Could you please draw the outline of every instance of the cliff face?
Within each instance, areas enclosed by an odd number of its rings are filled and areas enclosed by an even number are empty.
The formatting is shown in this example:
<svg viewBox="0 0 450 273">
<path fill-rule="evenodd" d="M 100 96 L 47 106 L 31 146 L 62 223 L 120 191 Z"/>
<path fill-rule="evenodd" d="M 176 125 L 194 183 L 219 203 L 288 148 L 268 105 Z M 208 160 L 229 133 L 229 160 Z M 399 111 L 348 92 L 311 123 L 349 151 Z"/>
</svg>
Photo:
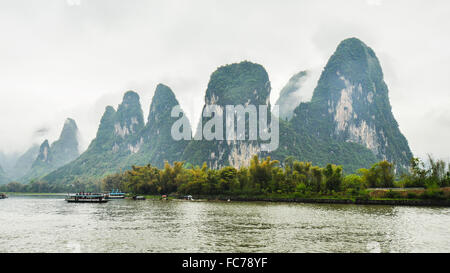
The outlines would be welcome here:
<svg viewBox="0 0 450 273">
<path fill-rule="evenodd" d="M 123 102 L 119 105 L 114 122 L 114 130 L 113 134 L 114 144 L 112 149 L 114 153 L 124 154 L 137 153 L 142 145 L 143 141 L 139 134 L 145 125 L 141 106 L 139 96 L 138 94 L 132 91 L 129 91 L 124 95 Z"/>
<path fill-rule="evenodd" d="M 395 162 L 399 169 L 407 165 L 412 155 L 405 138 L 400 132 L 396 121 L 392 114 L 387 87 L 384 82 L 381 67 L 373 50 L 357 39 L 351 38 L 341 42 L 325 67 L 310 102 L 300 103 L 296 93 L 301 92 L 302 82 L 307 73 L 301 72 L 293 76 L 282 92 L 277 103 L 281 108 L 279 149 L 267 152 L 262 149 L 258 122 L 257 138 L 249 141 L 249 113 L 243 120 L 246 128 L 244 140 L 227 140 L 226 107 L 233 106 L 265 106 L 270 108 L 270 98 L 271 86 L 267 72 L 261 65 L 245 61 L 220 67 L 211 75 L 205 95 L 204 110 L 215 104 L 217 108 L 210 115 L 202 117 L 192 140 L 175 140 L 171 132 L 172 126 L 180 117 L 171 117 L 171 111 L 179 104 L 172 90 L 163 84 L 157 86 L 150 108 L 148 119 L 145 125 L 138 95 L 132 91 L 127 92 L 117 110 L 110 106 L 106 107 L 96 137 L 85 152 L 75 160 L 48 174 L 42 179 L 50 182 L 69 183 L 78 179 L 95 179 L 138 165 L 151 164 L 162 168 L 164 161 L 183 161 L 195 165 L 202 165 L 205 161 L 210 168 L 217 168 L 227 165 L 238 167 L 247 165 L 253 155 L 269 156 L 282 162 L 289 156 L 323 166 L 328 163 L 343 165 L 346 172 L 354 172 L 360 168 L 368 168 L 380 158 Z M 221 135 L 224 140 L 212 140 L 204 135 L 208 130 L 214 136 Z M 40 159 L 49 159 L 43 155 L 48 144 L 41 148 Z M 191 127 L 187 121 L 184 128 L 191 136 Z M 217 117 L 221 123 L 212 122 Z M 237 128 L 238 119 L 232 128 Z M 275 117 L 269 113 L 268 119 Z M 180 108 L 179 115 L 184 114 Z"/>
<path fill-rule="evenodd" d="M 388 88 L 384 81 L 381 66 L 373 50 L 355 37 L 341 42 L 329 60 L 321 76 L 310 103 L 301 103 L 295 110 L 294 117 L 291 122 L 298 133 L 307 133 L 323 140 L 330 138 L 337 141 L 356 143 L 361 145 L 372 151 L 380 159 L 386 159 L 397 164 L 398 168 L 406 168 L 412 155 L 405 137 L 400 132 L 398 124 L 393 116 L 388 95 Z"/>
<path fill-rule="evenodd" d="M 87 150 L 72 162 L 43 177 L 43 180 L 50 182 L 70 183 L 75 179 L 97 179 L 109 174 L 128 169 L 133 165 L 142 164 L 140 165 L 153 164 L 162 168 L 165 160 L 172 162 L 180 159 L 188 141 L 173 141 L 171 134 L 172 124 L 179 118 L 171 118 L 172 107 L 179 105 L 178 101 L 170 88 L 160 83 L 155 92 L 151 106 L 147 124 L 144 123 L 143 114 L 138 93 L 131 91 L 126 92 L 121 103 L 116 110 L 110 106 L 106 107 L 100 122 L 96 137 L 90 144 Z"/>
<path fill-rule="evenodd" d="M 156 89 L 151 104 L 147 123 L 141 133 L 140 138 L 142 141 L 142 148 L 134 155 L 130 158 L 129 162 L 136 164 L 151 164 L 159 167 L 163 167 L 165 161 L 172 163 L 181 159 L 183 152 L 188 144 L 188 140 L 175 141 L 171 133 L 172 126 L 180 117 L 172 117 L 171 114 L 173 108 L 180 105 L 173 92 L 167 85 L 159 84 Z M 191 132 L 190 124 L 187 124 L 186 128 L 182 129 Z M 184 114 L 180 108 L 181 111 L 180 116 Z"/>
<path fill-rule="evenodd" d="M 79 156 L 79 143 L 78 139 L 79 131 L 76 122 L 72 119 L 68 118 L 65 122 L 63 129 L 58 140 L 54 142 L 51 146 L 53 165 L 57 167 L 64 165 Z"/>
<path fill-rule="evenodd" d="M 224 140 L 217 140 L 209 141 L 204 139 L 192 141 L 188 146 L 183 156 L 184 160 L 195 165 L 201 165 L 204 161 L 212 168 L 218 168 L 225 165 L 232 165 L 236 167 L 244 165 L 250 161 L 252 155 L 261 153 L 259 140 L 251 141 L 226 141 L 226 131 L 225 116 L 226 106 L 230 105 L 234 106 L 239 105 L 245 106 L 252 105 L 256 106 L 257 111 L 260 105 L 270 106 L 269 100 L 271 88 L 267 72 L 261 65 L 245 61 L 240 63 L 228 65 L 219 68 L 211 75 L 205 97 L 205 103 L 203 112 L 207 106 L 216 105 L 219 107 L 217 115 L 222 122 L 223 126 L 222 131 L 219 135 L 222 135 Z M 207 117 L 202 117 L 196 133 L 196 139 L 201 139 L 207 124 L 213 118 Z M 245 133 L 248 139 L 248 125 Z M 216 132 L 218 128 L 212 130 Z"/>
<path fill-rule="evenodd" d="M 96 137 L 90 144 L 86 151 L 73 161 L 50 173 L 41 179 L 50 182 L 70 183 L 75 179 L 97 179 L 109 173 L 120 171 L 124 166 L 124 160 L 132 154 L 137 153 L 142 145 L 142 141 L 139 134 L 144 126 L 143 115 L 138 94 L 132 91 L 128 91 L 124 95 L 122 102 L 118 107 L 116 111 L 112 106 L 107 106 L 100 122 Z"/>
<path fill-rule="evenodd" d="M 255 142 L 248 140 L 248 122 L 246 126 L 246 140 L 240 141 L 220 141 L 216 140 L 210 141 L 192 141 L 184 152 L 183 160 L 196 165 L 201 165 L 204 161 L 212 168 L 218 168 L 225 165 L 230 165 L 238 167 L 247 165 L 254 154 L 265 156 L 269 155 L 283 162 L 285 158 L 292 156 L 297 159 L 312 162 L 319 165 L 330 163 L 344 165 L 347 171 L 353 171 L 372 164 L 376 162 L 376 157 L 372 152 L 363 146 L 356 143 L 351 143 L 330 137 L 322 139 L 311 133 L 295 130 L 295 125 L 298 120 L 284 121 L 281 117 L 279 131 L 280 140 L 278 149 L 270 152 L 265 152 L 260 149 L 262 141 L 258 138 Z M 212 104 L 219 105 L 223 112 L 226 105 L 263 105 L 270 106 L 269 98 L 271 89 L 268 74 L 261 65 L 246 62 L 222 67 L 212 74 L 205 97 L 205 107 Z M 297 86 L 299 80 L 307 74 L 299 73 L 292 78 L 291 85 L 284 90 L 279 103 L 283 106 L 283 100 L 298 90 Z M 203 118 L 196 134 L 198 136 L 207 123 L 212 118 Z M 223 130 L 224 136 L 226 131 L 224 126 Z"/>
<path fill-rule="evenodd" d="M 47 139 L 44 141 L 39 148 L 39 152 L 30 169 L 25 176 L 21 177 L 20 180 L 25 182 L 42 177 L 44 175 L 70 162 L 79 156 L 78 129 L 76 122 L 72 119 L 68 118 L 65 122 L 63 129 L 58 140 L 54 142 L 50 145 Z"/>
</svg>

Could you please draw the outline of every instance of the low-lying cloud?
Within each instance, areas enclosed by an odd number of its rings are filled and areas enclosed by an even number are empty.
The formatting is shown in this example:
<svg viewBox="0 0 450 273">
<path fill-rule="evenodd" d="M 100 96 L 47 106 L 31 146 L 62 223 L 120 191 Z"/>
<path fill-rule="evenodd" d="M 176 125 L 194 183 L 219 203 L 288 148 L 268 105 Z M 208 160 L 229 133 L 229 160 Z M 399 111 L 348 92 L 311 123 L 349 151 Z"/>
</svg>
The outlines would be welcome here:
<svg viewBox="0 0 450 273">
<path fill-rule="evenodd" d="M 249 0 L 245 1 L 181 0 L 139 1 L 104 0 L 92 1 L 86 0 L 46 1 L 17 0 L 0 2 L 0 29 L 4 43 L 0 43 L 0 96 L 0 150 L 7 152 L 24 151 L 34 140 L 36 130 L 44 127 L 50 130 L 42 135 L 52 142 L 57 138 L 66 118 L 74 118 L 78 124 L 86 147 L 95 136 L 99 121 L 106 105 L 118 106 L 124 93 L 131 88 L 140 94 L 143 111 L 146 116 L 156 84 L 161 82 L 171 87 L 195 128 L 199 119 L 209 78 L 217 66 L 247 60 L 262 64 L 268 71 L 272 87 L 271 102 L 275 103 L 282 88 L 290 77 L 301 70 L 318 71 L 310 82 L 306 82 L 301 95 L 303 101 L 309 99 L 322 69 L 340 41 L 350 37 L 357 37 L 373 48 L 380 60 L 389 89 L 393 112 L 414 153 L 421 156 L 431 152 L 439 157 L 448 157 L 450 149 L 450 125 L 442 115 L 431 115 L 425 113 L 445 113 L 450 99 L 449 87 L 450 55 L 449 13 L 450 5 L 447 1 L 393 0 L 304 1 L 292 0 L 279 1 Z"/>
</svg>

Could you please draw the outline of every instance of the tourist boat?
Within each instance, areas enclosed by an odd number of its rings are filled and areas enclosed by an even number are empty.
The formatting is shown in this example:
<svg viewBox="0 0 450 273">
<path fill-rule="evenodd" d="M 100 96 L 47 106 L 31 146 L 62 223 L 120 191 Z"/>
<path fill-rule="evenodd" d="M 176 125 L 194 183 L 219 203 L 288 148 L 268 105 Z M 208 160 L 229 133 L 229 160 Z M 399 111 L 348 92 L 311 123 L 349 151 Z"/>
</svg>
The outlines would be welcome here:
<svg viewBox="0 0 450 273">
<path fill-rule="evenodd" d="M 125 197 L 125 193 L 121 192 L 117 189 L 115 190 L 113 189 L 112 191 L 106 194 L 105 193 L 105 198 L 108 199 L 124 199 Z"/>
<path fill-rule="evenodd" d="M 4 193 L 0 193 L 0 199 L 5 199 L 9 197 Z"/>
<path fill-rule="evenodd" d="M 68 194 L 65 200 L 66 201 L 70 203 L 105 203 L 109 201 L 106 199 L 104 194 L 92 193 L 77 193 L 75 194 Z"/>
</svg>

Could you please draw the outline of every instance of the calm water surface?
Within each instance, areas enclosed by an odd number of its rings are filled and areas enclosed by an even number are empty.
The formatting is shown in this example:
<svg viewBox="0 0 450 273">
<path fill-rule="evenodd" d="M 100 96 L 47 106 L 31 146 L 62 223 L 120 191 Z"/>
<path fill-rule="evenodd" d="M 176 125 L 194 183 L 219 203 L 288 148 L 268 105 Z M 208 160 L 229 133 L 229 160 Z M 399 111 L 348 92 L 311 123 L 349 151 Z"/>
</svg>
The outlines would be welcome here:
<svg viewBox="0 0 450 273">
<path fill-rule="evenodd" d="M 450 208 L 371 206 L 312 204 L 215 202 L 160 201 L 144 201 L 116 200 L 103 204 L 80 204 L 66 203 L 63 196 L 14 196 L 0 201 L 0 252 L 380 252 L 450 252 Z"/>
</svg>

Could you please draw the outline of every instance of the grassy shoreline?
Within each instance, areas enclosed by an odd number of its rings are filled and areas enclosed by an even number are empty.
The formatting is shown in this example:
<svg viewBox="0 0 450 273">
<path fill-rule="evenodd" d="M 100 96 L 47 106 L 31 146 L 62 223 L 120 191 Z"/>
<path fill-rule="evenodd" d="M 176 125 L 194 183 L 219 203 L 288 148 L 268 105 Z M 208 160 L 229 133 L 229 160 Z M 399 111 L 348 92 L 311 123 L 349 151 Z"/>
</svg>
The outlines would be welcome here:
<svg viewBox="0 0 450 273">
<path fill-rule="evenodd" d="M 199 196 L 198 199 L 210 201 L 223 201 L 246 202 L 269 202 L 292 203 L 300 203 L 323 204 L 342 204 L 365 205 L 381 205 L 404 206 L 431 206 L 450 207 L 450 200 L 417 199 L 390 199 L 386 198 L 380 199 L 376 198 L 372 199 L 348 198 L 327 197 L 313 198 L 290 198 L 268 197 L 246 197 L 232 196 L 228 197 L 208 196 Z"/>
<path fill-rule="evenodd" d="M 193 197 L 197 201 L 207 201 L 212 202 L 216 201 L 225 202 L 229 201 L 240 202 L 269 202 L 292 203 L 340 204 L 373 205 L 411 206 L 433 206 L 450 207 L 450 199 L 435 199 L 413 198 L 402 197 L 398 196 L 393 198 L 370 196 L 371 195 L 363 196 L 326 195 L 304 196 L 299 196 L 295 194 L 278 194 L 244 195 L 228 195 L 222 194 L 220 195 L 197 195 Z M 67 194 L 65 193 L 21 193 L 11 192 L 6 194 L 10 196 L 62 196 Z M 162 199 L 161 195 L 140 195 L 143 196 L 148 200 L 156 201 Z M 169 200 L 178 200 L 182 199 L 182 195 L 171 195 L 166 198 Z M 127 194 L 128 197 L 133 196 L 132 194 Z"/>
<path fill-rule="evenodd" d="M 379 190 L 375 190 L 363 196 L 335 195 L 327 195 L 301 196 L 294 194 L 272 194 L 250 195 L 240 194 L 242 195 L 228 195 L 224 194 L 216 195 L 197 195 L 193 196 L 195 201 L 208 201 L 212 202 L 216 201 L 223 202 L 231 201 L 238 202 L 271 202 L 294 203 L 306 203 L 329 204 L 342 204 L 377 205 L 410 206 L 433 206 L 450 207 L 450 198 L 439 199 L 427 198 L 411 198 L 407 197 L 408 190 L 406 190 L 403 198 L 401 194 L 391 198 L 384 196 L 380 196 Z M 158 195 L 143 195 L 149 200 L 160 200 L 162 196 Z M 182 195 L 175 195 L 177 194 L 168 196 L 168 200 L 183 199 Z"/>
<path fill-rule="evenodd" d="M 21 192 L 4 192 L 9 196 L 13 196 L 17 195 L 24 196 L 64 196 L 68 194 L 66 193 L 39 193 Z"/>
</svg>

